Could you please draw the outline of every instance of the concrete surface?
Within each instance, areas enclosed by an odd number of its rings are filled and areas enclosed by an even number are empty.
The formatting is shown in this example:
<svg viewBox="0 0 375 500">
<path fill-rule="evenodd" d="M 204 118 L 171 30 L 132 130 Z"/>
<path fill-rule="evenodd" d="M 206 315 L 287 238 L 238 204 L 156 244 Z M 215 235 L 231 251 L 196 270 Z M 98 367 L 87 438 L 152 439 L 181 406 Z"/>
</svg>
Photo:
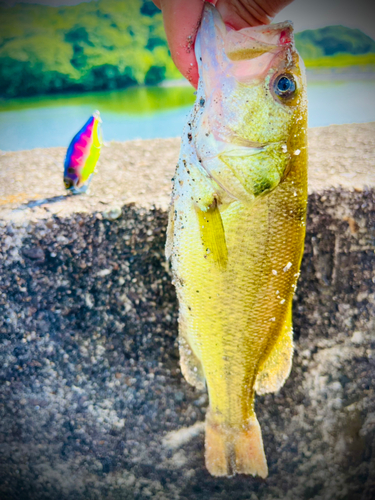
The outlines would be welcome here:
<svg viewBox="0 0 375 500">
<path fill-rule="evenodd" d="M 178 139 L 109 144 L 103 151 L 98 174 L 92 184 L 90 196 L 63 198 L 62 177 L 63 148 L 2 154 L 0 162 L 0 500 L 166 499 L 303 500 L 370 500 L 375 498 L 375 217 L 375 123 L 311 129 L 310 134 L 311 179 L 305 253 L 293 312 L 296 347 L 292 374 L 280 393 L 257 398 L 256 411 L 261 425 L 270 472 L 266 480 L 243 476 L 226 479 L 212 478 L 204 468 L 203 422 L 207 403 L 207 395 L 186 384 L 178 366 L 176 298 L 164 256 L 169 183 L 178 155 Z"/>
</svg>

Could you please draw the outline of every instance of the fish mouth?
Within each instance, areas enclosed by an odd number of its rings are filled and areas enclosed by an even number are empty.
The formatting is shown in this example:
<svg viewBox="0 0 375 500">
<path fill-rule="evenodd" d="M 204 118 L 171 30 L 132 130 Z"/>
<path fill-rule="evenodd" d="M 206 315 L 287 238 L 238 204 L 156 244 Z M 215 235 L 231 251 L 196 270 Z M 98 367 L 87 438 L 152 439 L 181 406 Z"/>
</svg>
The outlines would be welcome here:
<svg viewBox="0 0 375 500">
<path fill-rule="evenodd" d="M 258 80 L 264 78 L 271 68 L 278 68 L 286 65 L 290 66 L 293 60 L 292 55 L 295 51 L 293 29 L 293 24 L 289 21 L 278 24 L 245 28 L 241 30 L 228 32 L 224 40 L 224 51 L 226 56 L 233 66 L 232 73 L 235 79 L 240 82 L 246 82 Z"/>
<path fill-rule="evenodd" d="M 234 61 L 245 60 L 256 58 L 266 53 L 276 53 L 292 45 L 294 41 L 293 36 L 293 24 L 290 20 L 281 23 L 245 28 L 237 31 L 233 30 L 229 31 L 226 36 L 224 42 L 224 49 L 228 58 Z"/>
</svg>

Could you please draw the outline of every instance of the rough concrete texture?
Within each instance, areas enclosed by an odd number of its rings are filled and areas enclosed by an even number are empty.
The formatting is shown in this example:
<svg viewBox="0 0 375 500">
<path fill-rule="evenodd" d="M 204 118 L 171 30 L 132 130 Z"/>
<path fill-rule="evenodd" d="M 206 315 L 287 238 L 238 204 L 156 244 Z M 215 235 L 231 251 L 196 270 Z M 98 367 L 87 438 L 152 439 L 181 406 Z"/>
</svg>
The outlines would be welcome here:
<svg viewBox="0 0 375 500">
<path fill-rule="evenodd" d="M 206 394 L 189 386 L 182 378 L 178 363 L 176 298 L 164 256 L 167 194 L 159 199 L 161 208 L 154 208 L 141 197 L 132 204 L 121 202 L 121 215 L 115 220 L 104 210 L 111 201 L 105 193 L 82 197 L 53 201 L 63 193 L 49 185 L 41 194 L 51 200 L 32 208 L 33 181 L 15 181 L 15 176 L 27 171 L 25 165 L 37 165 L 40 154 L 57 159 L 63 152 L 54 150 L 6 153 L 1 160 L 11 182 L 26 194 L 22 199 L 3 201 L 0 226 L 0 379 L 0 500 L 168 499 L 261 500 L 371 500 L 375 498 L 375 232 L 374 124 L 312 129 L 310 138 L 313 178 L 309 200 L 306 246 L 299 285 L 294 304 L 295 356 L 291 375 L 280 393 L 257 398 L 256 409 L 262 432 L 270 471 L 267 480 L 243 476 L 221 479 L 211 477 L 205 469 L 203 424 L 207 402 Z M 108 158 L 124 150 L 134 163 L 117 163 L 124 176 L 139 162 L 137 152 L 150 151 L 150 162 L 133 175 L 134 191 L 147 191 L 144 171 L 156 159 L 161 169 L 156 181 L 163 183 L 176 162 L 178 140 L 156 142 L 117 144 L 108 147 Z M 48 161 L 40 167 L 47 178 Z M 170 151 L 164 160 L 160 152 L 165 148 Z"/>
</svg>

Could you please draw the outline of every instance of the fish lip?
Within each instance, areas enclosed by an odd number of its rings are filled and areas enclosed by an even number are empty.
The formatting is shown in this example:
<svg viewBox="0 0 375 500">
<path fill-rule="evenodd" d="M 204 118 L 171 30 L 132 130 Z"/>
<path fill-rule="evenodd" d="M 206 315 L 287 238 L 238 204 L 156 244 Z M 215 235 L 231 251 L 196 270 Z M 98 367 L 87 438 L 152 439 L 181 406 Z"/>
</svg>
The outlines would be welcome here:
<svg viewBox="0 0 375 500">
<path fill-rule="evenodd" d="M 229 30 L 224 37 L 224 50 L 227 56 L 231 60 L 247 60 L 256 58 L 265 53 L 277 53 L 291 47 L 294 43 L 293 23 L 290 21 L 285 21 L 280 23 L 251 27 L 247 27 L 237 31 L 233 30 Z M 249 51 L 247 57 L 235 56 L 236 52 L 245 51 Z M 255 51 L 254 55 L 250 56 L 251 50 Z"/>
<path fill-rule="evenodd" d="M 276 23 L 272 23 L 267 25 L 251 26 L 243 28 L 239 30 L 235 30 L 231 29 L 226 33 L 226 38 L 231 38 L 231 35 L 242 35 L 252 40 L 257 41 L 259 37 L 266 32 L 269 34 L 274 33 L 280 33 L 285 30 L 289 30 L 292 37 L 294 33 L 294 26 L 293 21 L 287 20 L 282 22 Z M 263 39 L 261 43 L 271 48 L 274 47 L 281 47 L 284 45 L 293 43 L 293 38 L 292 39 L 287 42 L 279 40 L 279 43 L 270 42 Z"/>
</svg>

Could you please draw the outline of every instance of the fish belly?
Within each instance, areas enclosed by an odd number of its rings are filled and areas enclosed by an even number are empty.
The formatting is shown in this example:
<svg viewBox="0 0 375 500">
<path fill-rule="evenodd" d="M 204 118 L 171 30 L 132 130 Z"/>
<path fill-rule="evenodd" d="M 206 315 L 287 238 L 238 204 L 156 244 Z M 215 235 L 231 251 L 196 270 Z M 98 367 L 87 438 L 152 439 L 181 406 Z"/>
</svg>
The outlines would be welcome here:
<svg viewBox="0 0 375 500">
<path fill-rule="evenodd" d="M 260 429 L 254 411 L 254 395 L 263 382 L 259 377 L 281 335 L 288 335 L 291 340 L 291 301 L 298 276 L 305 230 L 305 188 L 303 180 L 291 172 L 287 180 L 271 193 L 250 204 L 235 201 L 218 209 L 222 220 L 227 256 L 225 264 L 221 265 L 207 253 L 200 225 L 202 220 L 188 196 L 175 201 L 174 242 L 172 256 L 172 265 L 180 307 L 180 345 L 182 370 L 188 381 L 198 386 L 205 380 L 208 389 L 210 405 L 206 421 L 206 465 L 213 475 L 230 475 L 236 472 L 255 474 L 265 477 L 267 472 Z M 273 360 L 273 367 L 265 378 L 280 377 L 282 358 L 281 354 Z M 280 383 L 271 380 L 269 387 L 278 389 L 289 373 L 290 363 L 286 362 L 287 367 Z"/>
</svg>

